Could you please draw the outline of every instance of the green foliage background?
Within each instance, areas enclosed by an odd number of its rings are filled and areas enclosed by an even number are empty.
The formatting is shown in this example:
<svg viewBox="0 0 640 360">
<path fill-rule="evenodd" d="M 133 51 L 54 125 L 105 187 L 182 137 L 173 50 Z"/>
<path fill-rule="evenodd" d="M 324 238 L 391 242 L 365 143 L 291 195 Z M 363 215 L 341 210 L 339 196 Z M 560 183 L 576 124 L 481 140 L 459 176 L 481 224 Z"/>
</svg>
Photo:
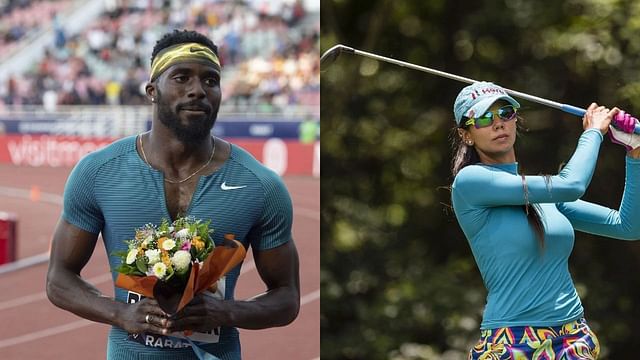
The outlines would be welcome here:
<svg viewBox="0 0 640 360">
<path fill-rule="evenodd" d="M 461 359 L 477 338 L 486 294 L 471 252 L 450 208 L 450 133 L 453 123 L 452 104 L 463 83 L 351 55 L 344 54 L 321 74 L 322 240 L 321 303 L 322 359 Z M 493 81 L 505 87 L 584 108 L 593 101 L 640 114 L 640 2 L 605 0 L 532 1 L 516 0 L 456 1 L 328 0 L 321 3 L 321 46 L 323 51 L 338 43 L 479 80 Z M 569 265 L 586 310 L 586 317 L 602 343 L 602 359 L 636 359 L 634 323 L 640 318 L 640 244 L 578 234 Z M 516 149 L 518 160 L 527 174 L 556 173 L 559 164 L 570 157 L 582 128 L 579 118 L 533 103 L 521 101 L 527 132 L 519 138 Z M 606 141 L 602 148 L 596 173 L 584 199 L 617 209 L 624 184 L 624 149 Z"/>
</svg>

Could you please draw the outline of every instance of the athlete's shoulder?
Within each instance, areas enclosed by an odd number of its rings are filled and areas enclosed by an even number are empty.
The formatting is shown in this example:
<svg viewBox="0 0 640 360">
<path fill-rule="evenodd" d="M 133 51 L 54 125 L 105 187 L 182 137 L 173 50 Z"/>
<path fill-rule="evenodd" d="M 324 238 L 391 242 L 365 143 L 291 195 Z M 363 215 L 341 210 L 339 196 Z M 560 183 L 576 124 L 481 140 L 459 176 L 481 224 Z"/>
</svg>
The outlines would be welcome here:
<svg viewBox="0 0 640 360">
<path fill-rule="evenodd" d="M 238 145 L 230 143 L 231 149 L 229 160 L 237 164 L 245 170 L 253 174 L 258 179 L 261 181 L 266 181 L 276 179 L 280 179 L 279 175 L 256 159 L 252 154 Z"/>
<path fill-rule="evenodd" d="M 290 201 L 289 192 L 283 180 L 277 173 L 261 163 L 247 151 L 239 146 L 231 143 L 231 149 L 230 160 L 235 166 L 235 175 L 243 177 L 257 184 L 261 187 L 266 200 L 273 197 Z"/>
<path fill-rule="evenodd" d="M 74 168 L 72 174 L 79 176 L 88 176 L 92 177 L 106 164 L 113 160 L 128 154 L 135 150 L 135 135 L 117 140 L 110 144 L 100 149 L 91 152 L 81 158 Z"/>
<path fill-rule="evenodd" d="M 488 176 L 493 176 L 494 170 L 490 167 L 479 164 L 472 164 L 465 167 L 459 171 L 454 180 L 454 186 L 462 184 L 471 183 L 484 179 Z"/>
<path fill-rule="evenodd" d="M 112 143 L 102 148 L 92 152 L 83 157 L 80 161 L 82 163 L 89 163 L 99 167 L 100 166 L 112 160 L 128 154 L 135 150 L 135 142 L 136 136 L 130 136 L 115 141 Z"/>
</svg>

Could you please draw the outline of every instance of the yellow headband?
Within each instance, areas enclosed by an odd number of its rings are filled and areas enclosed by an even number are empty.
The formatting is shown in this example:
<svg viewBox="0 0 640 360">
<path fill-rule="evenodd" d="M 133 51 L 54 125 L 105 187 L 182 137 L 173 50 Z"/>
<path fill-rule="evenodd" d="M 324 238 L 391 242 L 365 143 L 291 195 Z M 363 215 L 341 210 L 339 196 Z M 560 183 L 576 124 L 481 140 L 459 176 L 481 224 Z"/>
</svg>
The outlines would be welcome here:
<svg viewBox="0 0 640 360">
<path fill-rule="evenodd" d="M 163 72 L 172 65 L 185 61 L 198 61 L 213 64 L 220 71 L 220 63 L 218 58 L 214 52 L 209 48 L 199 43 L 183 43 L 166 48 L 158 53 L 154 59 L 151 66 L 150 81 L 154 80 Z"/>
</svg>

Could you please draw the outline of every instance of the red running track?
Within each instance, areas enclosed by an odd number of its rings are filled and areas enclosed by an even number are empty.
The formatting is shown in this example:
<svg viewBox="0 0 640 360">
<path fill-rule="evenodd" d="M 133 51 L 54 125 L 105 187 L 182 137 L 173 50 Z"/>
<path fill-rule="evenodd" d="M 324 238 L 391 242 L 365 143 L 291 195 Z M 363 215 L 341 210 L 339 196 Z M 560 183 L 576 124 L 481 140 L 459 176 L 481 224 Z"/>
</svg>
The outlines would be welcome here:
<svg viewBox="0 0 640 360">
<path fill-rule="evenodd" d="M 55 307 L 47 300 L 44 290 L 47 262 L 0 274 L 0 318 L 3 324 L 0 328 L 0 358 L 4 360 L 17 359 L 104 359 L 106 355 L 106 340 L 109 326 L 88 321 Z M 298 318 L 291 324 L 285 327 L 254 331 L 241 329 L 243 359 L 292 359 L 309 360 L 320 359 L 320 306 L 319 271 L 320 267 L 319 244 L 320 197 L 319 180 L 308 177 L 287 177 L 285 181 L 292 196 L 294 207 L 293 234 L 300 257 L 301 297 L 301 309 Z M 0 210 L 15 213 L 18 217 L 17 259 L 31 258 L 47 252 L 52 232 L 60 215 L 62 194 L 69 168 L 41 168 L 19 167 L 0 164 Z M 90 281 L 106 294 L 113 296 L 112 284 L 104 248 L 99 245 L 81 275 Z M 265 290 L 249 254 L 243 266 L 236 290 L 236 299 L 248 298 Z"/>
</svg>

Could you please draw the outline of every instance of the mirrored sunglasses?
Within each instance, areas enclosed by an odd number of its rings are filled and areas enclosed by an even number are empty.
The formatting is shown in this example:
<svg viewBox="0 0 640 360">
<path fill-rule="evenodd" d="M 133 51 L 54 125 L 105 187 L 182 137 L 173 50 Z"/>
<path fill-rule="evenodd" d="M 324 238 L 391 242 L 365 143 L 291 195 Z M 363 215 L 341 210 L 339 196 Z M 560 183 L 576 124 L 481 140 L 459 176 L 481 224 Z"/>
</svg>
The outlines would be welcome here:
<svg viewBox="0 0 640 360">
<path fill-rule="evenodd" d="M 517 109 L 512 105 L 507 105 L 502 107 L 501 107 L 494 112 L 492 111 L 487 111 L 484 115 L 475 118 L 471 118 L 465 122 L 465 126 L 473 125 L 477 129 L 489 126 L 493 124 L 494 115 L 497 115 L 501 120 L 505 121 L 509 121 L 515 119 L 517 114 Z"/>
</svg>

